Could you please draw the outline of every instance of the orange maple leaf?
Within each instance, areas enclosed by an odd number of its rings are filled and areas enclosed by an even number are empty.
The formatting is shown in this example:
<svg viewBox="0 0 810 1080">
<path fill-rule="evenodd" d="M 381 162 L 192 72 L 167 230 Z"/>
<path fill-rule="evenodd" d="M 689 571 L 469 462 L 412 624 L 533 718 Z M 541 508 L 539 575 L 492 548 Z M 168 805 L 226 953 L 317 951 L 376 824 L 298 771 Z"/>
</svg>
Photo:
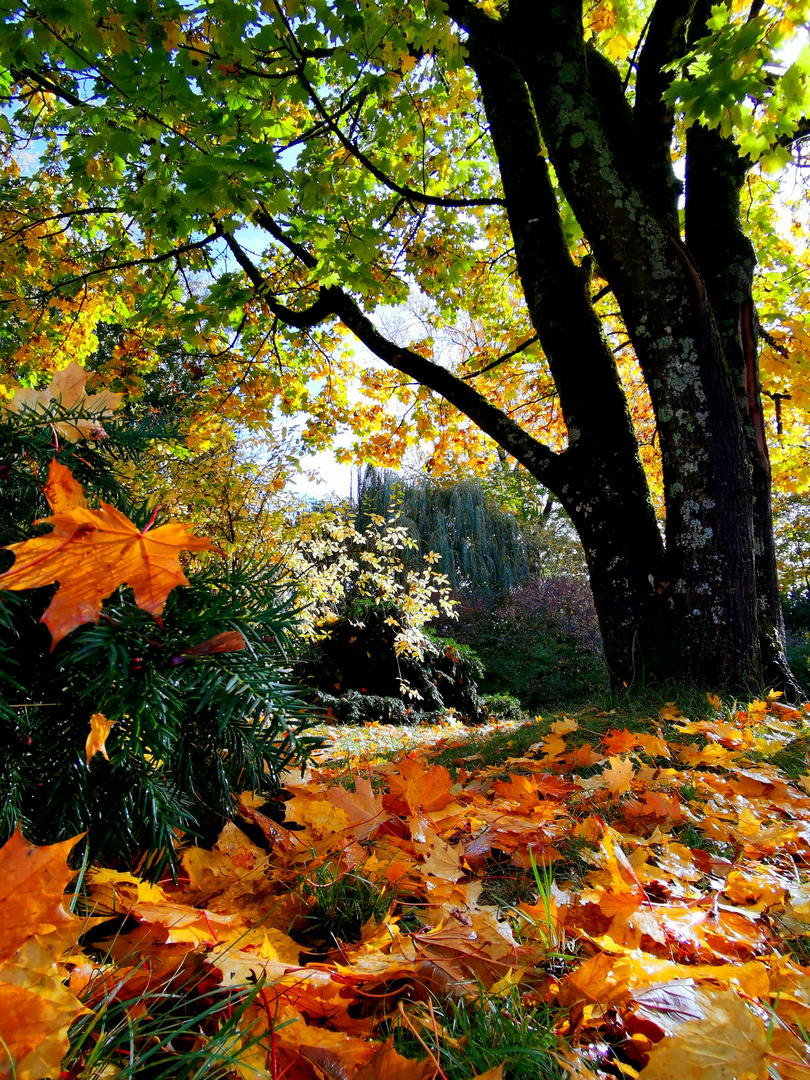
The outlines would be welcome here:
<svg viewBox="0 0 810 1080">
<path fill-rule="evenodd" d="M 66 948 L 73 946 L 83 929 L 83 922 L 69 913 L 63 905 L 64 889 L 75 873 L 67 866 L 67 856 L 80 837 L 46 847 L 36 847 L 25 840 L 18 829 L 0 851 L 0 1018 L 2 1049 L 0 1056 L 0 1078 L 15 1077 L 19 1080 L 32 1080 L 59 1075 L 60 1062 L 68 1048 L 68 1030 L 73 1021 L 88 1011 L 63 984 L 57 960 Z"/>
<path fill-rule="evenodd" d="M 209 540 L 195 536 L 186 524 L 168 524 L 143 532 L 118 510 L 102 502 L 98 510 L 79 504 L 76 483 L 69 485 L 65 477 L 52 469 L 48 479 L 54 488 L 48 494 L 57 513 L 41 522 L 52 525 L 53 531 L 47 535 L 7 546 L 15 555 L 15 565 L 0 577 L 0 588 L 16 591 L 59 583 L 59 588 L 42 618 L 52 633 L 52 648 L 76 627 L 88 622 L 98 623 L 102 602 L 121 585 L 132 586 L 136 605 L 149 613 L 159 622 L 168 593 L 177 586 L 189 584 L 179 564 L 179 550 L 220 551 Z"/>
<path fill-rule="evenodd" d="M 607 735 L 602 738 L 601 744 L 607 754 L 611 756 L 625 754 L 636 746 L 636 736 L 626 728 L 620 731 L 616 729 L 611 730 Z"/>
<path fill-rule="evenodd" d="M 385 797 L 384 802 L 385 808 L 397 811 L 398 807 L 404 805 L 410 813 L 416 813 L 420 808 L 428 812 L 443 809 L 451 800 L 452 779 L 447 769 L 442 766 L 433 765 L 426 771 L 415 758 L 407 757 L 397 763 L 397 774 L 393 774 L 389 779 L 390 795 Z"/>
</svg>

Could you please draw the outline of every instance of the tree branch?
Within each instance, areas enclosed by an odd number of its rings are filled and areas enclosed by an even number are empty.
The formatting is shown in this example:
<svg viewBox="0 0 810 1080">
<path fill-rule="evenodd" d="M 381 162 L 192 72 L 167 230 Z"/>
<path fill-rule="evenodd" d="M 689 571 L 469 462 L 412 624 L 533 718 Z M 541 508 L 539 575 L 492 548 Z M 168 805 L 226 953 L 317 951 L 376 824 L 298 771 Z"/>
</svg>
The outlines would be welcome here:
<svg viewBox="0 0 810 1080">
<path fill-rule="evenodd" d="M 381 334 L 352 298 L 341 289 L 331 288 L 327 290 L 335 314 L 373 354 L 390 366 L 439 394 L 470 419 L 547 486 L 557 489 L 563 481 L 565 454 L 557 454 L 526 432 L 510 417 L 462 379 L 438 364 L 407 348 L 401 348 Z"/>
<path fill-rule="evenodd" d="M 642 150 L 635 157 L 640 166 L 636 170 L 637 181 L 651 205 L 676 229 L 678 220 L 678 199 L 682 188 L 672 169 L 671 150 L 674 116 L 673 109 L 664 103 L 663 96 L 674 77 L 674 72 L 665 69 L 684 52 L 686 27 L 695 0 L 657 0 L 650 17 L 645 41 L 638 64 L 636 86 L 636 100 L 633 112 L 635 137 Z"/>
<path fill-rule="evenodd" d="M 523 352 L 533 344 L 539 341 L 539 337 L 535 334 L 510 352 L 499 357 L 487 364 L 482 368 L 463 376 L 465 381 L 471 380 L 501 365 L 517 355 Z"/>
<path fill-rule="evenodd" d="M 349 294 L 337 287 L 321 288 L 317 302 L 304 311 L 295 311 L 278 303 L 270 293 L 266 279 L 233 237 L 226 234 L 226 242 L 258 294 L 274 315 L 286 324 L 301 328 L 311 328 L 333 315 L 340 319 L 371 352 L 389 366 L 439 394 L 468 417 L 548 486 L 560 486 L 565 454 L 557 454 L 523 430 L 519 425 L 464 380 L 438 364 L 407 348 L 401 348 L 381 333 Z M 289 241 L 271 218 L 274 235 L 291 250 L 300 246 Z"/>
<path fill-rule="evenodd" d="M 62 281 L 50 288 L 34 295 L 32 299 L 41 301 L 71 285 L 81 282 L 87 283 L 91 278 L 139 266 L 160 264 L 186 253 L 203 248 L 224 235 L 218 227 L 215 232 L 199 241 L 191 242 L 155 256 L 128 260 L 84 272 Z"/>
<path fill-rule="evenodd" d="M 305 56 L 302 60 L 298 75 L 300 81 L 309 94 L 317 112 L 345 149 L 372 175 L 390 190 L 406 198 L 409 202 L 445 208 L 463 208 L 477 206 L 503 206 L 505 201 L 496 197 L 468 198 L 469 199 L 432 195 L 397 183 L 382 170 L 350 139 L 345 135 L 317 94 L 305 73 Z M 296 49 L 303 53 L 280 7 L 277 5 L 280 16 L 286 24 L 291 40 L 295 42 Z"/>
</svg>

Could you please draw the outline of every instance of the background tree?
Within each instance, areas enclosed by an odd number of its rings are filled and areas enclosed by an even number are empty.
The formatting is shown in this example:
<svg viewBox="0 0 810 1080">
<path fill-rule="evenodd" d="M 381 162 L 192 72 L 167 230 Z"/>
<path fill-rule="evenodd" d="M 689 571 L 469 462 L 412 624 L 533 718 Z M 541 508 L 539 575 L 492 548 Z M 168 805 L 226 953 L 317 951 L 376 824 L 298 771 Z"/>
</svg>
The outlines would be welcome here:
<svg viewBox="0 0 810 1080">
<path fill-rule="evenodd" d="M 190 11 L 176 3 L 49 1 L 7 7 L 2 37 L 5 92 L 14 112 L 5 139 L 35 149 L 27 168 L 4 176 L 5 244 L 26 256 L 59 235 L 68 238 L 72 262 L 39 260 L 35 274 L 13 277 L 4 312 L 22 326 L 105 281 L 106 296 L 132 296 L 142 334 L 178 333 L 188 348 L 217 358 L 200 407 L 209 415 L 261 425 L 271 411 L 309 413 L 304 439 L 321 447 L 344 421 L 357 433 L 356 453 L 392 465 L 415 439 L 430 440 L 435 473 L 454 458 L 481 468 L 492 456 L 482 430 L 560 500 L 582 539 L 611 676 L 618 685 L 655 672 L 715 683 L 755 681 L 789 686 L 771 521 L 771 475 L 758 364 L 760 332 L 754 293 L 768 294 L 768 349 L 780 348 L 779 396 L 782 431 L 804 424 L 801 400 L 787 402 L 785 384 L 801 355 L 800 298 L 787 291 L 784 274 L 807 258 L 800 239 L 778 238 L 773 173 L 804 134 L 807 55 L 788 65 L 780 59 L 803 27 L 805 5 L 667 0 L 643 4 L 565 0 L 544 10 L 541 34 L 534 3 L 455 0 L 332 2 L 213 0 Z M 380 304 L 402 302 L 413 282 L 430 297 L 430 320 L 447 323 L 461 351 L 436 355 L 432 333 L 397 341 L 368 317 Z M 344 339 L 348 330 L 381 361 L 356 368 Z M 656 521 L 655 497 L 665 511 L 665 540 Z"/>
</svg>

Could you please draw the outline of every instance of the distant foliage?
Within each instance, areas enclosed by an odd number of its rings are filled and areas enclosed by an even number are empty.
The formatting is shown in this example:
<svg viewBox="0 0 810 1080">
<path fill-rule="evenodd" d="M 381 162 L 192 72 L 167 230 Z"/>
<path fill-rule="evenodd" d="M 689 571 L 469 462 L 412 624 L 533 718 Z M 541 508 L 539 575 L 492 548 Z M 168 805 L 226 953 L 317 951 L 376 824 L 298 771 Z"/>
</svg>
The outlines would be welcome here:
<svg viewBox="0 0 810 1080">
<path fill-rule="evenodd" d="M 805 693 L 810 697 L 810 588 L 797 586 L 783 596 L 783 607 L 785 620 L 788 654 L 791 668 Z"/>
<path fill-rule="evenodd" d="M 458 623 L 451 629 L 454 637 L 472 647 L 483 663 L 484 674 L 479 687 L 484 694 L 511 694 L 527 709 L 535 710 L 582 700 L 607 688 L 607 679 L 595 611 L 587 582 L 567 577 L 532 582 L 502 595 L 495 604 L 471 600 L 460 605 Z"/>
<path fill-rule="evenodd" d="M 374 517 L 397 518 L 405 527 L 415 544 L 404 557 L 414 563 L 431 551 L 441 556 L 440 568 L 454 593 L 490 595 L 513 587 L 525 580 L 530 570 L 530 550 L 517 517 L 502 509 L 478 479 L 461 480 L 449 486 L 439 486 L 427 478 L 407 479 L 389 471 L 367 467 L 357 473 L 356 526 L 362 532 Z"/>
</svg>

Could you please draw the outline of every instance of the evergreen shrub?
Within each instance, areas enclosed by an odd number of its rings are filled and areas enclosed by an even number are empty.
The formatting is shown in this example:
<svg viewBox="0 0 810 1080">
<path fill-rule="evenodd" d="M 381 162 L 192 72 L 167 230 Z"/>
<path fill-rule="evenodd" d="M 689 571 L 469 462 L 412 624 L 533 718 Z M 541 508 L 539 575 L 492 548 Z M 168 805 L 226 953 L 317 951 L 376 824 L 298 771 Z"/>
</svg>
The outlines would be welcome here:
<svg viewBox="0 0 810 1080">
<path fill-rule="evenodd" d="M 786 632 L 788 661 L 795 676 L 806 695 L 810 697 L 810 589 L 798 587 L 791 590 L 783 596 L 783 608 Z"/>
<path fill-rule="evenodd" d="M 464 599 L 458 606 L 458 620 L 452 627 L 453 636 L 472 648 L 481 660 L 484 672 L 478 687 L 486 695 L 512 695 L 526 710 L 535 711 L 585 700 L 606 690 L 608 683 L 594 607 L 587 581 L 564 575 L 531 582 L 504 593 L 494 600 Z"/>
<path fill-rule="evenodd" d="M 161 625 L 135 605 L 130 588 L 121 588 L 104 603 L 98 625 L 86 624 L 73 631 L 51 651 L 51 636 L 40 619 L 54 592 L 53 586 L 19 592 L 0 591 L 0 844 L 21 821 L 26 837 L 36 843 L 52 843 L 86 830 L 86 856 L 122 866 L 142 856 L 142 868 L 158 872 L 173 865 L 177 831 L 208 839 L 214 838 L 241 791 L 250 789 L 270 795 L 278 788 L 281 771 L 304 760 L 317 743 L 307 733 L 312 712 L 287 674 L 285 646 L 295 618 L 293 594 L 279 583 L 275 566 L 264 561 L 230 566 L 224 558 L 189 559 L 184 569 L 191 585 L 170 591 Z M 56 455 L 84 487 L 89 502 L 108 501 L 143 529 L 152 516 L 150 507 L 130 505 L 115 475 L 119 464 L 146 449 L 144 436 L 117 425 L 101 443 L 61 444 L 41 415 L 6 416 L 0 426 L 0 474 L 4 511 L 0 523 L 0 543 L 6 545 L 49 530 L 31 523 L 50 514 L 41 489 L 51 459 Z M 95 712 L 113 723 L 103 752 L 87 760 L 85 746 Z M 241 648 L 220 652 L 214 638 L 228 632 Z M 12 554 L 1 552 L 0 572 L 12 566 Z"/>
</svg>

